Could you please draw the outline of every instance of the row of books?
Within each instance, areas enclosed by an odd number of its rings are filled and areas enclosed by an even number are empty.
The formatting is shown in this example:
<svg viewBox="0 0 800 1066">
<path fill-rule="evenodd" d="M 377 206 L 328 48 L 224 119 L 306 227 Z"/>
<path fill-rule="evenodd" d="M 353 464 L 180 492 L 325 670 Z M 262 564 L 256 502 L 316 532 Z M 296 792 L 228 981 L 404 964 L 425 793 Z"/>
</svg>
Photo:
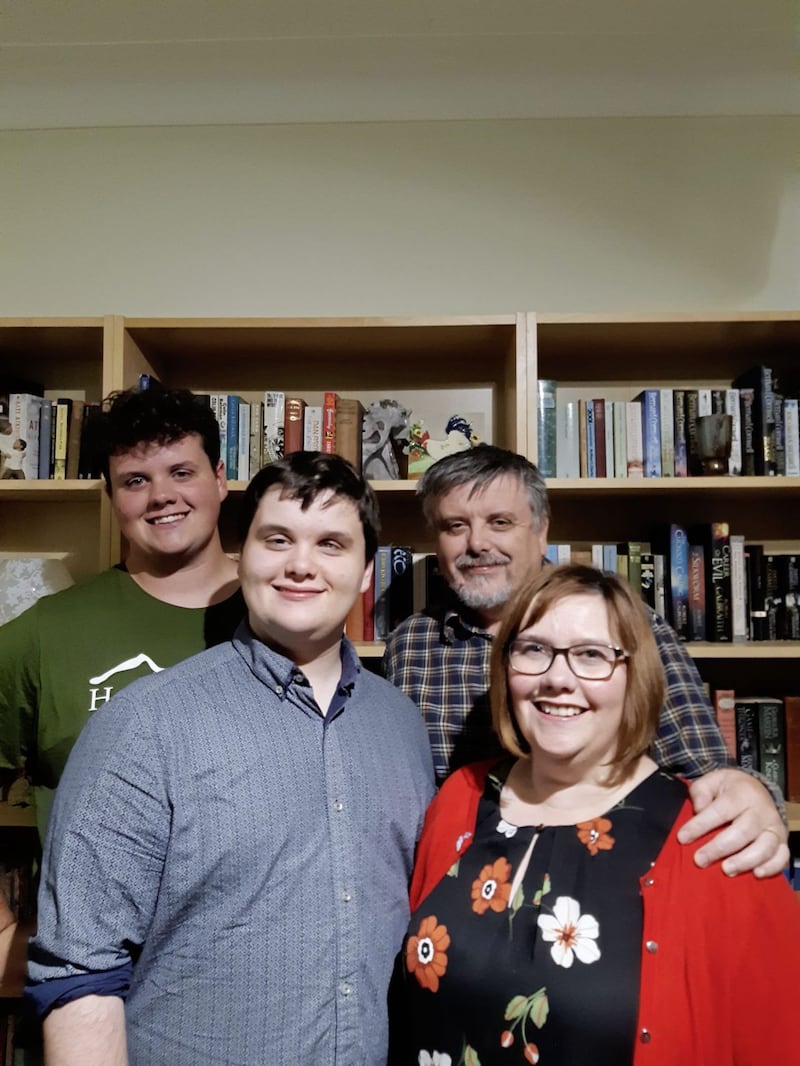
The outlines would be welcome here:
<svg viewBox="0 0 800 1066">
<path fill-rule="evenodd" d="M 308 404 L 304 398 L 279 391 L 265 391 L 262 400 L 248 402 L 234 394 L 199 394 L 212 408 L 220 426 L 221 456 L 225 464 L 227 479 L 247 481 L 264 465 L 294 451 L 315 450 L 338 454 L 347 459 L 360 471 L 362 467 L 362 428 L 364 409 L 359 400 L 341 397 L 333 391 L 325 392 L 322 405 Z"/>
<path fill-rule="evenodd" d="M 611 477 L 621 478 L 694 476 L 704 473 L 697 437 L 697 417 L 713 414 L 731 415 L 731 437 L 727 471 L 731 475 L 777 475 L 800 476 L 800 432 L 797 397 L 784 397 L 774 390 L 771 370 L 758 366 L 737 378 L 730 388 L 646 388 L 630 401 L 600 397 L 561 401 L 556 380 L 540 379 L 537 383 L 538 449 L 539 467 L 544 477 L 576 478 Z"/>
<path fill-rule="evenodd" d="M 52 396 L 46 392 L 42 395 L 31 392 L 0 393 L 0 480 L 11 480 L 96 478 L 100 476 L 87 437 L 87 427 L 100 405 L 86 402 L 83 398 Z"/>
<path fill-rule="evenodd" d="M 372 585 L 364 592 L 351 611 L 346 622 L 346 633 L 352 641 L 381 641 L 409 615 L 441 603 L 446 595 L 446 585 L 439 571 L 435 554 L 413 552 L 409 547 L 400 545 L 382 545 L 378 549 L 375 559 Z"/>
<path fill-rule="evenodd" d="M 766 551 L 763 544 L 746 542 L 744 535 L 732 533 L 725 521 L 684 527 L 675 523 L 656 532 L 653 540 L 595 544 L 585 548 L 562 544 L 549 544 L 547 555 L 551 562 L 584 562 L 599 569 L 622 574 L 657 613 L 669 621 L 681 641 L 743 642 L 747 641 L 800 640 L 800 555 Z"/>
<path fill-rule="evenodd" d="M 800 695 L 787 695 L 782 698 L 741 696 L 729 689 L 718 689 L 713 692 L 713 703 L 720 729 L 730 752 L 740 767 L 762 773 L 786 799 L 792 802 L 800 802 Z"/>
</svg>

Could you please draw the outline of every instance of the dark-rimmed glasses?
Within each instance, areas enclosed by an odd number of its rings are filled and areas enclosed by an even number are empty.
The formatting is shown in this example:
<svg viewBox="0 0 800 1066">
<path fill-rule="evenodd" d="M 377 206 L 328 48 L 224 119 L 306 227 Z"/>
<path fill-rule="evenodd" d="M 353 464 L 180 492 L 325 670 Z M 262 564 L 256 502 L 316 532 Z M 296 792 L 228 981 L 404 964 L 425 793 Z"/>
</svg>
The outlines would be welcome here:
<svg viewBox="0 0 800 1066">
<path fill-rule="evenodd" d="M 590 642 L 577 644 L 563 648 L 556 648 L 542 642 L 528 639 L 515 639 L 507 646 L 507 655 L 509 666 L 517 673 L 533 676 L 537 676 L 547 672 L 558 655 L 563 655 L 571 671 L 577 678 L 587 680 L 606 680 L 611 677 L 618 663 L 627 660 L 628 656 L 624 650 L 616 646 Z"/>
</svg>

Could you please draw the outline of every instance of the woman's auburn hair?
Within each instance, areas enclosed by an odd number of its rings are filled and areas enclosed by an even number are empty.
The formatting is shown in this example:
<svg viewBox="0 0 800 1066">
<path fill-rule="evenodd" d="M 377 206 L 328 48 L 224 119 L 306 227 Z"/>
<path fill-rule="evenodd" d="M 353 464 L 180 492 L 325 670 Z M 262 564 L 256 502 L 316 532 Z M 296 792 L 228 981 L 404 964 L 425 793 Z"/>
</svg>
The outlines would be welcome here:
<svg viewBox="0 0 800 1066">
<path fill-rule="evenodd" d="M 608 784 L 614 786 L 623 781 L 633 763 L 648 750 L 655 736 L 666 689 L 663 665 L 652 629 L 649 613 L 644 603 L 627 582 L 615 574 L 605 573 L 584 565 L 568 564 L 560 566 L 546 566 L 537 574 L 528 578 L 506 604 L 499 631 L 493 643 L 490 665 L 490 696 L 493 727 L 504 748 L 519 758 L 531 753 L 530 748 L 520 731 L 511 702 L 508 683 L 508 647 L 520 631 L 535 624 L 556 604 L 572 596 L 597 595 L 606 603 L 610 631 L 618 644 L 627 654 L 627 682 L 621 722 L 615 754 L 610 764 Z"/>
</svg>

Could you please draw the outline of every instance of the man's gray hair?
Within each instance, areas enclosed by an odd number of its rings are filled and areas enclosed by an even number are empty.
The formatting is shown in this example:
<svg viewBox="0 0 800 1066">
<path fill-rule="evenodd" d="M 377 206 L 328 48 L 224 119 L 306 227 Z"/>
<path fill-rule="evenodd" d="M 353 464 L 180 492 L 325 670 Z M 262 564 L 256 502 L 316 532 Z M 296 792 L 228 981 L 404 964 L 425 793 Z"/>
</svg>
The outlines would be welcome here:
<svg viewBox="0 0 800 1066">
<path fill-rule="evenodd" d="M 543 523 L 549 521 L 550 509 L 545 481 L 536 466 L 522 455 L 491 445 L 482 443 L 438 460 L 425 471 L 417 486 L 417 494 L 421 501 L 424 516 L 430 525 L 434 525 L 436 501 L 457 487 L 473 483 L 471 497 L 499 477 L 506 475 L 516 477 L 526 489 L 536 529 L 540 529 Z"/>
</svg>

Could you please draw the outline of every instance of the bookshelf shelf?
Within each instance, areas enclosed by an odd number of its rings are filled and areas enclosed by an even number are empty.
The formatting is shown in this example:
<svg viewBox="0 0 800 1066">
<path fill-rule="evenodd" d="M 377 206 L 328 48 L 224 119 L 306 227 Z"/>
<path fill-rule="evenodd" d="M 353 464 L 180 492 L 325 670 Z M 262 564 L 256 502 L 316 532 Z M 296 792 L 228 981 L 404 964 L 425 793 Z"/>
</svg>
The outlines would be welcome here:
<svg viewBox="0 0 800 1066">
<path fill-rule="evenodd" d="M 800 803 L 794 802 L 795 803 L 787 802 L 786 807 L 787 820 L 790 832 L 800 832 Z"/>
<path fill-rule="evenodd" d="M 0 482 L 0 507 L 3 500 L 37 500 L 56 501 L 70 499 L 99 499 L 102 494 L 102 481 L 98 480 L 32 480 L 28 481 L 14 481 Z"/>
<path fill-rule="evenodd" d="M 800 493 L 800 478 L 796 477 L 736 477 L 645 478 L 629 479 L 594 478 L 590 479 L 548 479 L 548 492 L 558 497 L 568 497 L 572 495 L 635 496 L 648 496 L 661 493 L 674 496 L 699 494 L 705 496 L 710 493 L 719 498 L 730 497 L 738 498 L 744 495 L 755 497 L 764 496 L 798 497 Z"/>
<path fill-rule="evenodd" d="M 735 660 L 741 659 L 764 660 L 787 659 L 800 659 L 800 641 L 771 641 L 728 644 L 720 644 L 701 642 L 689 642 L 685 646 L 689 654 L 696 660 L 724 659 Z"/>
</svg>

